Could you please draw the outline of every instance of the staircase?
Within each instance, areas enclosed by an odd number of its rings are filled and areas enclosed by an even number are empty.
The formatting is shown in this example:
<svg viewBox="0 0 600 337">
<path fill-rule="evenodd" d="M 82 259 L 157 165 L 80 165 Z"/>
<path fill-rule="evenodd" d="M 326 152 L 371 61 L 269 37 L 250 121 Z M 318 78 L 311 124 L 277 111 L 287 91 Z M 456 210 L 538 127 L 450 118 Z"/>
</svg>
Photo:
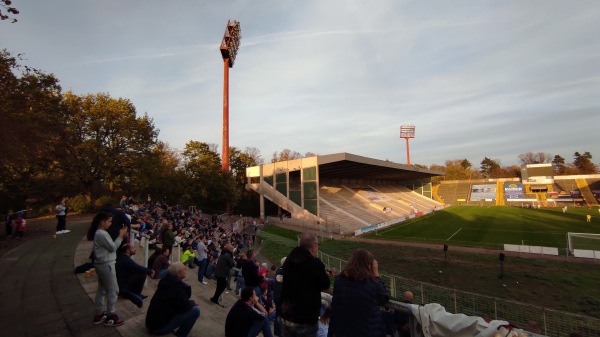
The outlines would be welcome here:
<svg viewBox="0 0 600 337">
<path fill-rule="evenodd" d="M 576 181 L 577 186 L 580 191 L 582 196 L 588 205 L 593 206 L 598 206 L 598 202 L 597 201 L 594 197 L 588 185 L 586 180 L 581 178 L 577 178 Z"/>
</svg>

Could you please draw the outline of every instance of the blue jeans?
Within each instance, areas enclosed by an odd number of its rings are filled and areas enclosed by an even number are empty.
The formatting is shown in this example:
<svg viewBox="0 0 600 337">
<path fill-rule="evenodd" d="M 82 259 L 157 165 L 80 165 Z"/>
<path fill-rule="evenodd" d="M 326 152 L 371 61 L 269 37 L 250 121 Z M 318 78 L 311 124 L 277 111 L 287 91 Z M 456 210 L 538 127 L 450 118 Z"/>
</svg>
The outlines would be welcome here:
<svg viewBox="0 0 600 337">
<path fill-rule="evenodd" d="M 165 268 L 156 275 L 156 279 L 161 279 L 165 277 L 168 272 L 168 268 Z"/>
<path fill-rule="evenodd" d="M 283 337 L 316 337 L 318 330 L 318 323 L 314 325 L 309 325 L 297 326 L 293 327 L 287 326 L 283 322 L 282 327 Z"/>
<path fill-rule="evenodd" d="M 151 334 L 158 335 L 164 335 L 169 333 L 173 333 L 179 337 L 186 337 L 189 333 L 193 327 L 196 321 L 200 315 L 200 308 L 197 306 L 195 306 L 186 312 L 181 314 L 175 315 L 167 325 L 160 329 L 150 331 Z M 180 328 L 176 331 L 174 330 Z"/>
<path fill-rule="evenodd" d="M 205 258 L 201 260 L 199 260 L 198 267 L 199 265 L 198 276 L 198 280 L 199 282 L 203 282 L 204 281 L 204 277 L 206 270 L 208 262 L 208 260 L 209 259 Z"/>
<path fill-rule="evenodd" d="M 271 320 L 274 324 L 274 335 L 279 336 L 281 336 L 282 335 L 281 330 L 282 330 L 280 321 L 276 311 L 273 312 L 267 316 L 270 322 Z"/>
<path fill-rule="evenodd" d="M 255 322 L 251 327 L 248 333 L 248 337 L 255 337 L 262 331 L 264 337 L 273 337 L 272 333 L 269 319 L 265 316 L 262 320 L 258 321 Z"/>
</svg>

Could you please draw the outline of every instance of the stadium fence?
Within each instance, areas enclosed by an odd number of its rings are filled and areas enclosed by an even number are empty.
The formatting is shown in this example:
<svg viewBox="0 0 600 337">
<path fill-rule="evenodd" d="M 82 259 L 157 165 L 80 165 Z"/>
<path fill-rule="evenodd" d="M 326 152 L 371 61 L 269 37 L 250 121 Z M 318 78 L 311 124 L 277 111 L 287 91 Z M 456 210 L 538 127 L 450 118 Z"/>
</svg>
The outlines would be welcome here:
<svg viewBox="0 0 600 337">
<path fill-rule="evenodd" d="M 531 320 L 539 322 L 542 328 L 542 334 L 551 337 L 557 337 L 568 336 L 572 331 L 577 331 L 586 336 L 600 336 L 600 319 L 541 307 L 514 301 L 505 300 L 483 295 L 447 288 L 394 275 L 382 273 L 382 277 L 392 298 L 401 302 L 403 293 L 408 290 L 413 292 L 416 303 L 438 303 L 444 306 L 449 313 L 460 313 L 470 316 L 477 316 L 491 320 L 505 320 L 518 327 L 524 328 L 527 322 Z M 347 261 L 319 251 L 318 255 L 328 269 L 336 268 L 339 273 L 345 266 Z"/>
</svg>

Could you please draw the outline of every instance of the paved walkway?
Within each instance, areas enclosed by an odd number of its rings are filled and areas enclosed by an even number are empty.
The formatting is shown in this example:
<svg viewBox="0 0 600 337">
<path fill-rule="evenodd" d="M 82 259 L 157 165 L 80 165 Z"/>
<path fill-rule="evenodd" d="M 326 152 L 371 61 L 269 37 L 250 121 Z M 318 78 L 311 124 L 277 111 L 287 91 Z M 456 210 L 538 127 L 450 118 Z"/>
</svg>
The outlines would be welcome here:
<svg viewBox="0 0 600 337">
<path fill-rule="evenodd" d="M 86 262 L 92 248 L 92 243 L 84 239 L 91 218 L 83 218 L 77 219 L 69 219 L 68 224 L 71 234 L 58 235 L 55 239 L 50 228 L 47 233 L 31 239 L 0 257 L 0 296 L 1 300 L 0 317 L 2 328 L 0 335 L 13 336 L 149 336 L 145 328 L 144 320 L 149 300 L 140 309 L 126 299 L 119 299 L 116 306 L 117 314 L 127 322 L 121 327 L 113 328 L 92 324 L 94 313 L 94 298 L 97 285 L 96 276 L 88 277 L 84 274 L 74 275 L 73 267 Z M 213 295 L 216 285 L 215 280 L 207 280 L 209 285 L 202 285 L 197 280 L 197 269 L 191 269 L 184 281 L 192 286 L 192 297 L 201 308 L 201 315 L 190 335 L 195 336 L 224 336 L 224 321 L 229 309 L 237 299 L 233 293 L 223 294 L 224 309 L 207 300 Z M 158 280 L 148 280 L 144 292 L 150 299 L 156 288 Z M 139 264 L 143 262 L 143 250 L 140 246 L 135 258 Z M 51 217 L 48 221 L 48 228 L 55 227 L 55 220 Z"/>
</svg>

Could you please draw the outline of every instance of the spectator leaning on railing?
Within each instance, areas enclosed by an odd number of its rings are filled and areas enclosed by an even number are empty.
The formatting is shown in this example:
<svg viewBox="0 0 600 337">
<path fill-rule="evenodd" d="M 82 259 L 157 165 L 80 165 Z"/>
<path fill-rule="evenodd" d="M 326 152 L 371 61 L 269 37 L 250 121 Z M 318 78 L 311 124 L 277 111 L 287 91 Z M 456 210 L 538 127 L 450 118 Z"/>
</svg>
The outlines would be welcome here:
<svg viewBox="0 0 600 337">
<path fill-rule="evenodd" d="M 328 336 L 333 337 L 359 336 L 364 337 L 384 337 L 386 333 L 384 328 L 383 313 L 379 307 L 389 301 L 389 295 L 379 275 L 378 264 L 371 253 L 362 249 L 358 249 L 353 254 L 346 266 L 335 280 L 333 292 L 331 320 L 329 325 Z"/>
</svg>

